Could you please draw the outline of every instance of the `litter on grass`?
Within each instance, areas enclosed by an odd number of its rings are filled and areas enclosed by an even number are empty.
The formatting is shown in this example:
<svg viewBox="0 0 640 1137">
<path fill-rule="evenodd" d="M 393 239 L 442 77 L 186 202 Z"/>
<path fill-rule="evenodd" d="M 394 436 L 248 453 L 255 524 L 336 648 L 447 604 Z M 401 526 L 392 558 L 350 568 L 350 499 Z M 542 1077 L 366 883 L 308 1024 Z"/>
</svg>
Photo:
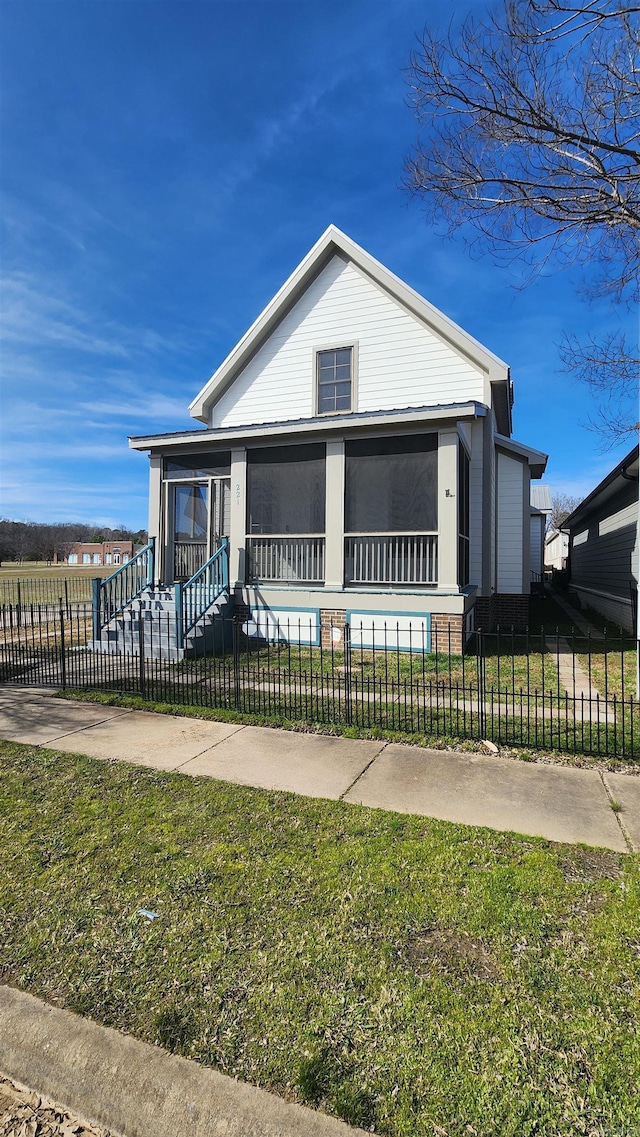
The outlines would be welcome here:
<svg viewBox="0 0 640 1137">
<path fill-rule="evenodd" d="M 138 910 L 138 914 L 143 916 L 150 920 L 154 920 L 159 918 L 159 914 L 146 909 L 142 908 Z"/>
</svg>

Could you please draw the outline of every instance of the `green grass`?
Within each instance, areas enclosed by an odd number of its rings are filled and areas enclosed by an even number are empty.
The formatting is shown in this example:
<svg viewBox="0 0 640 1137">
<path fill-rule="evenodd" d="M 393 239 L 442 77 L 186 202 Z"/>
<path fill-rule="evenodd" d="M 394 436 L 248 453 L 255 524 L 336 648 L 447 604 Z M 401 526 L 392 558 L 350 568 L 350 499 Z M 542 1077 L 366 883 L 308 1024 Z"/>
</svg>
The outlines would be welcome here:
<svg viewBox="0 0 640 1137">
<path fill-rule="evenodd" d="M 602 697 L 612 701 L 612 697 L 636 700 L 636 677 L 637 659 L 635 647 L 626 640 L 623 652 L 617 647 L 605 652 L 602 646 L 596 653 L 592 653 L 591 659 L 585 655 L 578 655 L 577 658 L 584 671 L 589 677 L 592 685 L 601 693 Z"/>
<path fill-rule="evenodd" d="M 70 566 L 66 564 L 54 565 L 31 563 L 0 565 L 0 603 L 8 605 L 56 605 L 60 597 L 72 603 L 81 603 L 92 604 L 92 582 L 95 577 L 104 578 L 114 572 L 117 566 L 109 565 L 86 565 Z"/>
<path fill-rule="evenodd" d="M 368 682 L 430 684 L 472 687 L 478 685 L 478 658 L 470 652 L 464 656 L 443 652 L 424 654 L 418 652 L 373 651 L 354 648 L 351 657 L 351 675 L 361 686 Z M 540 636 L 530 643 L 530 653 L 526 653 L 526 637 L 507 634 L 500 636 L 500 652 L 496 635 L 487 637 L 482 662 L 486 686 L 497 690 L 527 688 L 546 692 L 557 689 L 558 681 L 557 667 L 551 654 L 540 651 Z M 240 658 L 243 669 L 264 672 L 289 672 L 293 675 L 344 676 L 346 672 L 344 653 L 281 643 L 261 646 L 248 642 L 242 646 Z M 232 673 L 234 660 L 230 655 L 204 656 L 184 660 L 176 670 L 177 674 L 204 676 L 223 670 Z"/>
<path fill-rule="evenodd" d="M 640 859 L 346 805 L 298 798 L 5 743 L 0 746 L 0 966 L 4 981 L 228 1073 L 390 1136 L 508 1137 L 628 1134 L 638 1122 L 640 1044 L 636 1030 L 640 968 L 637 915 L 640 904 Z M 159 913 L 152 923 L 137 913 L 141 907 Z"/>
</svg>

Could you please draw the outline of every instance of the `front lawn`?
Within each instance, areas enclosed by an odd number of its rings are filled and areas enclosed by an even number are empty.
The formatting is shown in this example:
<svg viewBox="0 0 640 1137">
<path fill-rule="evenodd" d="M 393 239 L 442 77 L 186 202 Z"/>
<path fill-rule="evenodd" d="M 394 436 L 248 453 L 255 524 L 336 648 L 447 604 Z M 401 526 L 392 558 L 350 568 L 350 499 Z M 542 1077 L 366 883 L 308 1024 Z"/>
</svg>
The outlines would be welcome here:
<svg viewBox="0 0 640 1137">
<path fill-rule="evenodd" d="M 239 1077 L 393 1137 L 492 1135 L 507 1137 L 627 1134 L 638 1122 L 640 1047 L 638 1036 L 640 858 L 560 845 L 477 829 L 152 771 L 8 743 L 0 743 L 0 974 L 6 982 Z M 140 909 L 159 914 L 152 921 Z"/>
</svg>

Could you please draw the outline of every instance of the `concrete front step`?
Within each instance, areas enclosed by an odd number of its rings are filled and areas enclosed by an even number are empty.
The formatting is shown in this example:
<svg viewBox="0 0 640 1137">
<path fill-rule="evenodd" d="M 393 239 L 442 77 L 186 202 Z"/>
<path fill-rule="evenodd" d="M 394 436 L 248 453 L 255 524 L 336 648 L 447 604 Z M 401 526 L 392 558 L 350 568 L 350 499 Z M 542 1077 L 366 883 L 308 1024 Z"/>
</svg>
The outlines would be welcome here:
<svg viewBox="0 0 640 1137">
<path fill-rule="evenodd" d="M 146 591 L 103 628 L 100 639 L 92 641 L 89 646 L 91 650 L 102 653 L 139 656 L 142 647 L 142 653 L 152 659 L 180 660 L 195 650 L 202 649 L 206 642 L 215 637 L 221 617 L 226 614 L 230 602 L 227 596 L 219 597 L 204 613 L 185 638 L 184 646 L 178 643 L 175 597 L 172 591 L 167 589 L 155 589 Z"/>
</svg>

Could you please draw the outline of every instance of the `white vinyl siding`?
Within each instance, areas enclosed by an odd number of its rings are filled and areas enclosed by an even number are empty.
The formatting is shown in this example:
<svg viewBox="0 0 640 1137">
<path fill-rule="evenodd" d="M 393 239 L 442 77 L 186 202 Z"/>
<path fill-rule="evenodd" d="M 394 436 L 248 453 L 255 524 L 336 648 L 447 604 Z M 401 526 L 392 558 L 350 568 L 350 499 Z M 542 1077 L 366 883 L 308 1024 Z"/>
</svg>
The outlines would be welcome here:
<svg viewBox="0 0 640 1137">
<path fill-rule="evenodd" d="M 523 584 L 523 567 L 524 533 L 523 526 L 524 486 L 523 482 L 524 468 L 522 461 L 497 451 L 497 592 L 522 594 L 525 590 Z"/>
<path fill-rule="evenodd" d="M 358 342 L 357 411 L 367 412 L 462 402 L 473 399 L 484 401 L 484 374 L 406 310 L 352 264 L 335 255 L 212 409 L 211 427 L 232 427 L 313 417 L 315 413 L 315 352 L 329 344 Z"/>
<path fill-rule="evenodd" d="M 547 568 L 551 567 L 561 570 L 568 554 L 569 540 L 567 535 L 563 533 L 557 532 L 548 539 L 545 546 L 545 552 L 544 563 Z"/>
</svg>

